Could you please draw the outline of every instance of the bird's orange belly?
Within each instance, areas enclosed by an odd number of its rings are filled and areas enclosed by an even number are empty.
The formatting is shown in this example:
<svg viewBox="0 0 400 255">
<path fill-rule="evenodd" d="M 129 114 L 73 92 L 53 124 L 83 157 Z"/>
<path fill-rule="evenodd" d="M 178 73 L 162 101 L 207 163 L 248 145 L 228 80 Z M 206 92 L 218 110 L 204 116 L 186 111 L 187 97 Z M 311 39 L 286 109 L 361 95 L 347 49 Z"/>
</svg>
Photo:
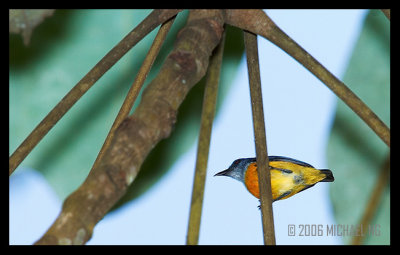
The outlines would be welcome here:
<svg viewBox="0 0 400 255">
<path fill-rule="evenodd" d="M 279 171 L 273 170 L 270 171 L 271 177 L 271 183 L 272 199 L 274 200 L 276 199 L 284 193 L 290 190 L 290 183 L 286 183 L 288 182 L 288 178 L 283 178 L 285 179 L 279 180 L 282 174 Z M 260 197 L 259 185 L 258 180 L 257 167 L 256 163 L 251 163 L 248 167 L 248 168 L 245 175 L 245 185 L 248 191 L 254 196 L 259 199 Z"/>
</svg>

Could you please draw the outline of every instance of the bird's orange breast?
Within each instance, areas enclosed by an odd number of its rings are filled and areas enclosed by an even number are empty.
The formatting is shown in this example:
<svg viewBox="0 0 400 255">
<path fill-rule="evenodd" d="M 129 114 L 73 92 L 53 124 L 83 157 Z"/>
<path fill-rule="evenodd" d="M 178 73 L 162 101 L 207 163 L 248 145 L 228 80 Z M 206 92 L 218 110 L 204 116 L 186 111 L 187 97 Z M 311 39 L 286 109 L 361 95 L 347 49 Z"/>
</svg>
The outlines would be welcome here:
<svg viewBox="0 0 400 255">
<path fill-rule="evenodd" d="M 257 169 L 257 165 L 254 161 L 254 163 L 250 163 L 245 174 L 244 178 L 244 182 L 246 187 L 250 193 L 254 196 L 258 198 L 260 198 L 259 186 L 258 179 Z"/>
<path fill-rule="evenodd" d="M 281 195 L 288 190 L 287 184 L 292 186 L 293 182 L 292 179 L 285 178 L 279 171 L 274 170 L 270 170 L 271 179 L 271 183 L 272 199 L 275 200 Z M 245 174 L 244 178 L 244 182 L 247 189 L 252 195 L 259 199 L 260 195 L 258 179 L 257 166 L 256 162 L 249 164 L 249 165 Z"/>
</svg>

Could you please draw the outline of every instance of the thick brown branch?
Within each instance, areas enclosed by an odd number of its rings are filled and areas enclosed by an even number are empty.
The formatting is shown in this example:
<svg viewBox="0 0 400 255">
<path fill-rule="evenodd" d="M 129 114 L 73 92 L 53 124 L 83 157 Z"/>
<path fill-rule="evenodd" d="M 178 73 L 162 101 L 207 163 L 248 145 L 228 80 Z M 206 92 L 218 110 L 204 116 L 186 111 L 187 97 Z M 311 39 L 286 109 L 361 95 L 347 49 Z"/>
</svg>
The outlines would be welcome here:
<svg viewBox="0 0 400 255">
<path fill-rule="evenodd" d="M 175 122 L 178 108 L 191 88 L 204 76 L 208 66 L 208 61 L 212 51 L 220 41 L 222 35 L 224 19 L 220 10 L 203 10 L 190 12 L 187 24 L 179 33 L 174 49 L 168 56 L 156 78 L 151 82 L 143 93 L 141 101 L 134 114 L 126 118 L 116 130 L 109 148 L 105 152 L 99 163 L 91 172 L 83 184 L 65 200 L 61 214 L 46 233 L 36 244 L 82 244 L 88 241 L 96 224 L 121 197 L 135 178 L 140 169 L 142 163 L 153 147 L 161 140 L 169 136 Z"/>
<path fill-rule="evenodd" d="M 369 107 L 342 82 L 338 79 L 294 41 L 288 36 L 261 10 L 226 10 L 226 23 L 243 29 L 262 36 L 271 41 L 295 59 L 305 67 L 319 79 L 350 107 L 390 148 L 390 130 Z"/>
</svg>

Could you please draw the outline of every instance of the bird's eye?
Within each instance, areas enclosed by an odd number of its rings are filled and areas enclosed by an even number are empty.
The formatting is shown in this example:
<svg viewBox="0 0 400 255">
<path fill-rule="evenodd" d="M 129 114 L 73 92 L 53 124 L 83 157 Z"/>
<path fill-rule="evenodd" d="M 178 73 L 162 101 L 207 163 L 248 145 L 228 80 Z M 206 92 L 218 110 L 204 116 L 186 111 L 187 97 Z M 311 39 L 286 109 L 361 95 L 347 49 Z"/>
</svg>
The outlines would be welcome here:
<svg viewBox="0 0 400 255">
<path fill-rule="evenodd" d="M 238 164 L 240 160 L 235 160 L 233 163 L 233 165 L 237 165 Z"/>
</svg>

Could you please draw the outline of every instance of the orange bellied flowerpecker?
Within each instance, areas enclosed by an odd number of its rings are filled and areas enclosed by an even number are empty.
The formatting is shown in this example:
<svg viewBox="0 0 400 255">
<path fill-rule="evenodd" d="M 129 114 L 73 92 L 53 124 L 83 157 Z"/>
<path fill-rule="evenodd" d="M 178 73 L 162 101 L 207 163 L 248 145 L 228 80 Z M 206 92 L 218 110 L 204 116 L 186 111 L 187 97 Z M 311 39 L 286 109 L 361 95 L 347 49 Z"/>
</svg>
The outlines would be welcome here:
<svg viewBox="0 0 400 255">
<path fill-rule="evenodd" d="M 271 179 L 272 198 L 273 202 L 279 200 L 288 198 L 315 185 L 317 182 L 333 182 L 334 178 L 332 172 L 327 169 L 317 169 L 307 163 L 291 158 L 280 156 L 269 156 L 269 167 Z M 256 158 L 242 158 L 234 161 L 228 169 L 218 173 L 214 176 L 228 176 L 240 181 L 243 182 L 249 192 L 256 197 L 260 198 Z"/>
</svg>

